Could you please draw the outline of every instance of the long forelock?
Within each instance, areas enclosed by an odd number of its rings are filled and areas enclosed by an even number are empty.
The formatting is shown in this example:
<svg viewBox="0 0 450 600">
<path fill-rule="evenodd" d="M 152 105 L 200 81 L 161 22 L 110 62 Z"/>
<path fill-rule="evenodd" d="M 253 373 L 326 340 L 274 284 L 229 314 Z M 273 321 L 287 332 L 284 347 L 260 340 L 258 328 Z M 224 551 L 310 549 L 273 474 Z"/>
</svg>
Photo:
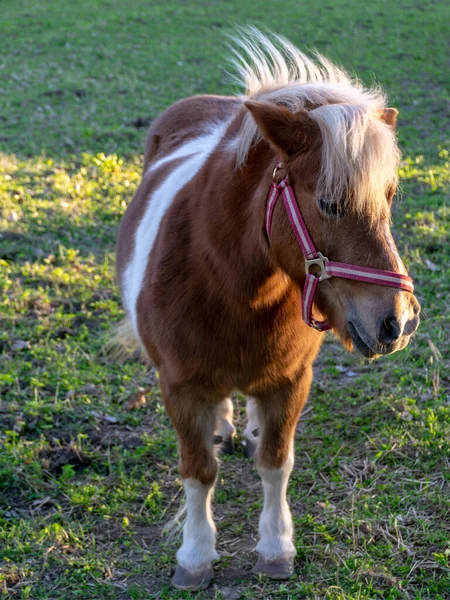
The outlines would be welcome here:
<svg viewBox="0 0 450 600">
<path fill-rule="evenodd" d="M 397 172 L 400 156 L 394 131 L 379 118 L 386 105 L 386 96 L 379 87 L 364 88 L 360 82 L 316 52 L 313 60 L 299 50 L 284 38 L 274 35 L 269 36 L 252 27 L 240 29 L 239 37 L 234 38 L 233 60 L 238 76 L 236 80 L 245 87 L 245 97 L 260 101 L 285 106 L 294 113 L 305 108 L 320 127 L 322 139 L 322 163 L 317 188 L 318 195 L 332 197 L 338 200 L 346 199 L 358 213 L 364 214 L 376 219 L 386 207 L 385 199 L 387 188 L 397 185 Z M 251 147 L 263 138 L 250 112 L 244 116 L 237 145 L 237 166 L 244 165 Z"/>
</svg>

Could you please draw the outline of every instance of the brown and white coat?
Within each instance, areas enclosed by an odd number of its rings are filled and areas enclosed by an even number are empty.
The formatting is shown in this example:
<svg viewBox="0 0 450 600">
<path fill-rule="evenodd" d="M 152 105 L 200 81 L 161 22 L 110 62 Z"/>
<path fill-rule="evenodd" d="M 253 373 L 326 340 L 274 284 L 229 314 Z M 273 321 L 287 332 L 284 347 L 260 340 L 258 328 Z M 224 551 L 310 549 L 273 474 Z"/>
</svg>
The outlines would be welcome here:
<svg viewBox="0 0 450 600">
<path fill-rule="evenodd" d="M 237 389 L 251 397 L 246 437 L 256 449 L 256 465 L 263 481 L 264 505 L 260 520 L 257 570 L 277 578 L 291 575 L 295 553 L 291 517 L 286 498 L 287 482 L 294 463 L 293 435 L 312 382 L 312 366 L 324 336 L 302 322 L 300 297 L 306 274 L 304 260 L 281 202 L 273 210 L 270 244 L 265 227 L 266 202 L 276 164 L 283 159 L 279 177 L 288 176 L 309 232 L 317 247 L 333 260 L 406 274 L 389 229 L 390 206 L 396 185 L 399 155 L 394 132 L 396 110 L 386 108 L 384 96 L 377 90 L 366 90 L 320 56 L 316 64 L 279 37 L 274 41 L 250 28 L 237 43 L 249 56 L 247 62 L 241 57 L 239 70 L 248 87 L 244 97 L 198 96 L 171 105 L 152 125 L 148 133 L 142 181 L 124 216 L 118 236 L 117 271 L 123 302 L 135 334 L 160 373 L 161 390 L 167 411 L 179 436 L 180 468 L 187 496 L 187 516 L 174 584 L 186 590 L 206 586 L 212 577 L 212 564 L 217 558 L 211 500 L 218 465 L 214 452 L 214 433 L 229 441 L 234 434 L 230 394 Z M 356 346 L 364 355 L 375 356 L 403 349 L 418 324 L 419 304 L 411 292 L 356 281 L 333 279 L 320 283 L 314 305 L 315 314 L 324 316 L 347 347 Z"/>
</svg>

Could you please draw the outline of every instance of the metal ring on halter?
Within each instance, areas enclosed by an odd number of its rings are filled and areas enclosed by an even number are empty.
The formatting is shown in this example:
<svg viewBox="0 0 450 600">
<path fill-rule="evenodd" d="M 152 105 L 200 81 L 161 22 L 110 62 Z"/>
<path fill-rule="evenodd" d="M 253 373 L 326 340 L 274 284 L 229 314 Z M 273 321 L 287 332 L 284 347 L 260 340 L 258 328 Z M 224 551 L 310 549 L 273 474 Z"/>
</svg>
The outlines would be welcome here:
<svg viewBox="0 0 450 600">
<path fill-rule="evenodd" d="M 274 169 L 272 178 L 275 179 L 276 171 L 282 168 L 282 163 L 281 161 L 277 163 Z"/>
<path fill-rule="evenodd" d="M 321 253 L 317 251 L 318 257 L 309 260 L 305 258 L 305 262 L 306 272 L 309 273 L 310 266 L 317 265 L 321 270 L 319 278 L 319 282 L 323 281 L 323 280 L 331 278 L 331 275 L 326 272 L 326 268 L 325 263 L 330 260 Z"/>
</svg>

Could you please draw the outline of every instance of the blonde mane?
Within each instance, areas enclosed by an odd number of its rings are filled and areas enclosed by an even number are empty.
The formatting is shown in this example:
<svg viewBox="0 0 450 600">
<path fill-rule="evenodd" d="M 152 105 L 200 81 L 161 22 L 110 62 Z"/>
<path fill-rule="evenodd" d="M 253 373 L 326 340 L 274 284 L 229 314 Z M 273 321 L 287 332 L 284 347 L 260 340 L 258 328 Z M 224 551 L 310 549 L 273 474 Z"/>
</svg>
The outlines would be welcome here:
<svg viewBox="0 0 450 600">
<path fill-rule="evenodd" d="M 322 164 L 318 184 L 317 194 L 348 201 L 354 210 L 375 219 L 381 216 L 386 207 L 386 193 L 389 188 L 397 185 L 398 177 L 397 172 L 400 155 L 394 130 L 379 118 L 386 105 L 386 96 L 379 87 L 364 88 L 359 81 L 317 53 L 312 60 L 281 36 L 265 34 L 253 27 L 240 28 L 238 37 L 233 38 L 234 45 L 231 49 L 234 55 L 233 63 L 238 73 L 237 81 L 245 87 L 245 97 L 260 101 L 287 106 L 293 113 L 305 108 L 319 126 L 322 137 Z M 237 166 L 245 163 L 251 146 L 263 138 L 250 112 L 244 118 L 237 143 Z"/>
</svg>

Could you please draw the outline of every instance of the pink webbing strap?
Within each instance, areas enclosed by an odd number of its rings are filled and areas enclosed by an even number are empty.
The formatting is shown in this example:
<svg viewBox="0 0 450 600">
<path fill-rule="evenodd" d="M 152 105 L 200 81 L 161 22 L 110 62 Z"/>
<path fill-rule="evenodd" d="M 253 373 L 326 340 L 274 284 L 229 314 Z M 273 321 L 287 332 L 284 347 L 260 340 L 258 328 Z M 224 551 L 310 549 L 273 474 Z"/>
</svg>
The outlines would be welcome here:
<svg viewBox="0 0 450 600">
<path fill-rule="evenodd" d="M 350 279 L 392 287 L 400 288 L 406 291 L 413 293 L 414 289 L 413 281 L 409 276 L 389 271 L 350 265 L 343 263 L 328 260 L 325 264 L 326 273 L 331 277 L 332 276 Z"/>
<path fill-rule="evenodd" d="M 325 321 L 317 321 L 312 315 L 312 310 L 313 300 L 320 278 L 308 272 L 306 276 L 303 292 L 302 313 L 302 317 L 305 323 L 314 328 L 320 331 L 326 331 L 331 329 L 331 326 Z"/>
<path fill-rule="evenodd" d="M 376 284 L 399 288 L 412 293 L 414 290 L 413 281 L 409 276 L 394 272 L 330 261 L 317 250 L 310 236 L 302 216 L 293 190 L 286 177 L 279 183 L 273 182 L 268 198 L 266 210 L 266 232 L 270 240 L 273 213 L 281 191 L 284 203 L 291 226 L 300 247 L 305 257 L 306 275 L 302 296 L 302 317 L 306 324 L 320 331 L 330 330 L 331 326 L 325 321 L 318 321 L 312 317 L 312 309 L 314 297 L 318 283 L 323 280 L 333 277 L 338 277 Z M 309 269 L 315 264 L 321 271 L 320 275 L 312 274 Z M 274 173 L 281 167 L 281 163 L 277 163 Z"/>
<path fill-rule="evenodd" d="M 270 193 L 267 201 L 266 212 L 266 229 L 269 240 L 270 239 L 271 233 L 271 228 L 273 213 L 279 194 L 278 188 L 276 184 L 272 184 Z"/>
<path fill-rule="evenodd" d="M 296 236 L 305 258 L 309 259 L 317 256 L 317 252 L 305 224 L 301 214 L 292 188 L 284 179 L 280 185 L 284 183 L 283 190 L 283 197 L 291 226 Z"/>
</svg>

